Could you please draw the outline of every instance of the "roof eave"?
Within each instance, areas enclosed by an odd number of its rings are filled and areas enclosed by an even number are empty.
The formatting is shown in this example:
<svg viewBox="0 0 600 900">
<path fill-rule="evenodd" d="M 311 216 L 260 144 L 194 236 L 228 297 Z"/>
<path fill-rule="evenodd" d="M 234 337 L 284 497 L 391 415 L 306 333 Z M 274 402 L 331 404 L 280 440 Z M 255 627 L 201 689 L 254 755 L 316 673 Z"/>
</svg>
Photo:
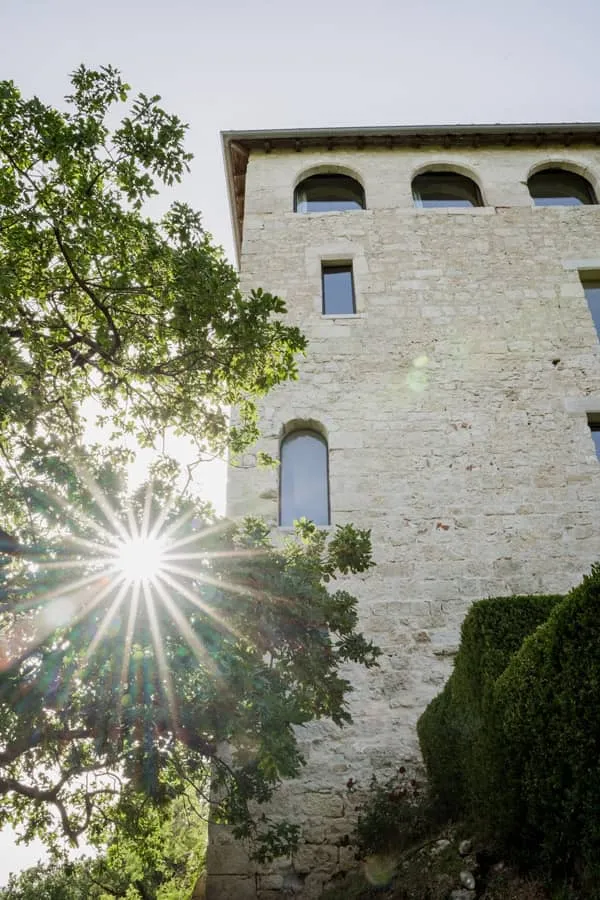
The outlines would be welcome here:
<svg viewBox="0 0 600 900">
<path fill-rule="evenodd" d="M 248 155 L 252 149 L 260 149 L 266 152 L 279 148 L 299 151 L 309 147 L 323 146 L 331 150 L 336 146 L 353 145 L 357 148 L 368 146 L 383 145 L 391 148 L 403 146 L 418 146 L 439 142 L 448 147 L 470 143 L 476 146 L 501 142 L 507 145 L 533 143 L 540 145 L 558 141 L 567 145 L 573 142 L 591 142 L 600 144 L 600 123 L 594 122 L 568 123 L 439 125 L 374 127 L 362 128 L 351 127 L 304 129 L 275 129 L 221 132 L 229 201 L 235 240 L 236 256 L 239 265 L 243 230 L 245 174 Z"/>
</svg>

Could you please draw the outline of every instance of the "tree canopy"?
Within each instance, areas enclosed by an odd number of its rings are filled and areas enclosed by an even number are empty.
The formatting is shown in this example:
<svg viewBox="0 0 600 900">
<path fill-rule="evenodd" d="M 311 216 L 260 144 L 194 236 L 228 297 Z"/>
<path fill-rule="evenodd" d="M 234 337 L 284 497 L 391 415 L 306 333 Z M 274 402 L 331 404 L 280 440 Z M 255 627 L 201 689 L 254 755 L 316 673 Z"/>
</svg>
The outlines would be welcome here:
<svg viewBox="0 0 600 900">
<path fill-rule="evenodd" d="M 130 434 L 155 447 L 168 428 L 194 439 L 199 449 L 242 448 L 256 438 L 256 397 L 295 373 L 295 355 L 306 346 L 303 336 L 279 317 L 286 309 L 281 299 L 259 289 L 242 296 L 235 273 L 202 228 L 198 214 L 178 203 L 159 222 L 146 217 L 143 203 L 162 186 L 180 179 L 190 160 L 183 147 L 184 125 L 159 107 L 159 97 L 136 96 L 116 125 L 118 105 L 128 103 L 129 88 L 112 67 L 91 71 L 82 67 L 72 75 L 73 89 L 66 112 L 23 98 L 11 82 L 0 83 L 0 659 L 0 824 L 11 822 L 26 839 L 39 835 L 51 848 L 82 836 L 99 846 L 151 841 L 172 802 L 186 796 L 211 805 L 213 817 L 233 824 L 237 837 L 253 839 L 260 859 L 289 848 L 296 838 L 295 826 L 250 815 L 249 803 L 266 801 L 281 778 L 296 775 L 302 764 L 293 727 L 325 715 L 341 725 L 349 719 L 346 702 L 351 687 L 339 667 L 349 661 L 373 666 L 378 652 L 357 630 L 357 599 L 330 586 L 336 575 L 364 571 L 371 565 L 370 535 L 347 524 L 328 536 L 304 521 L 295 536 L 274 548 L 262 522 L 218 523 L 203 502 L 177 486 L 175 462 L 156 464 L 146 485 L 130 492 L 125 469 L 131 455 L 121 440 Z M 107 435 L 105 446 L 84 447 L 85 403 L 95 398 Z M 239 408 L 238 425 L 229 429 L 225 405 Z"/>
<path fill-rule="evenodd" d="M 140 94 L 130 99 L 130 88 L 112 66 L 93 71 L 82 66 L 72 74 L 73 89 L 64 112 L 44 104 L 38 98 L 24 99 L 12 82 L 0 82 L 0 417 L 1 493 L 10 490 L 23 466 L 44 455 L 48 435 L 69 445 L 82 439 L 82 403 L 93 396 L 112 435 L 133 433 L 142 444 L 155 445 L 167 426 L 195 440 L 200 448 L 222 449 L 226 441 L 237 451 L 256 438 L 255 397 L 296 372 L 294 356 L 306 346 L 302 334 L 275 315 L 285 312 L 283 300 L 258 288 L 243 296 L 235 271 L 202 227 L 200 215 L 188 206 L 176 202 L 158 222 L 144 214 L 144 204 L 163 187 L 179 182 L 191 159 L 184 149 L 185 125 L 159 106 L 160 97 Z M 240 421 L 228 430 L 225 407 L 236 403 Z"/>
<path fill-rule="evenodd" d="M 198 817 L 188 796 L 184 795 L 162 810 L 152 809 L 135 837 L 120 836 L 105 851 L 93 857 L 85 857 L 70 861 L 55 861 L 30 867 L 17 875 L 12 875 L 5 889 L 0 888 L 0 900 L 112 900 L 117 897 L 126 900 L 189 900 L 203 870 L 207 835 L 206 821 Z"/>
<path fill-rule="evenodd" d="M 35 562 L 15 560 L 0 569 L 3 635 L 0 680 L 0 818 L 52 843 L 57 840 L 57 817 L 61 833 L 74 842 L 79 835 L 104 836 L 108 819 L 120 830 L 139 829 L 140 812 L 148 801 L 159 806 L 191 787 L 207 802 L 210 775 L 222 790 L 213 814 L 236 823 L 239 836 L 266 840 L 267 854 L 280 849 L 292 832 L 260 835 L 247 809 L 250 800 L 266 800 L 281 776 L 296 776 L 302 762 L 292 727 L 326 715 L 341 724 L 350 719 L 344 703 L 350 685 L 337 671 L 342 661 L 375 662 L 376 652 L 357 631 L 356 599 L 343 590 L 330 592 L 327 582 L 339 572 L 362 571 L 372 563 L 369 535 L 350 526 L 339 527 L 331 540 L 308 523 L 300 527 L 300 537 L 274 549 L 262 522 L 214 524 L 199 501 L 179 496 L 157 480 L 129 496 L 109 463 L 91 482 L 64 463 L 55 477 L 54 494 L 38 497 L 37 515 L 55 536 L 36 552 Z M 131 578 L 121 563 L 120 549 L 138 538 L 137 524 L 147 537 L 162 536 L 165 549 L 153 548 L 156 560 L 144 559 L 147 576 Z M 225 743 L 234 746 L 233 762 L 222 754 Z"/>
</svg>

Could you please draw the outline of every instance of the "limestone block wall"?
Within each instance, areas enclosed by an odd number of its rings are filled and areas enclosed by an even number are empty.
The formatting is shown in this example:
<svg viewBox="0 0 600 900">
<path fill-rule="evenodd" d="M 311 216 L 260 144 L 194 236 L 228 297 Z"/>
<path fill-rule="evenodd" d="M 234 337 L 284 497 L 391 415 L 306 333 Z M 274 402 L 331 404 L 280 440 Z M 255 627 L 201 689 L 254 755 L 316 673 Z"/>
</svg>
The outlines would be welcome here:
<svg viewBox="0 0 600 900">
<path fill-rule="evenodd" d="M 384 777 L 399 765 L 419 762 L 415 721 L 448 676 L 465 612 L 476 598 L 519 593 L 567 591 L 599 556 L 600 470 L 585 413 L 600 412 L 600 346 L 579 278 L 579 269 L 600 269 L 600 206 L 533 208 L 526 186 L 528 174 L 543 164 L 566 165 L 585 174 L 598 190 L 600 151 L 595 148 L 329 151 L 253 153 L 249 159 L 241 272 L 245 288 L 259 285 L 286 298 L 290 321 L 299 324 L 310 340 L 298 381 L 277 388 L 262 404 L 262 449 L 277 457 L 284 427 L 291 422 L 319 422 L 329 446 L 332 525 L 350 522 L 372 529 L 376 568 L 347 586 L 359 596 L 362 628 L 384 651 L 378 671 L 353 671 L 352 726 L 341 730 L 323 721 L 298 734 L 309 764 L 302 779 L 283 788 L 277 806 L 304 826 L 304 842 L 297 856 L 265 870 L 254 869 L 226 835 L 213 830 L 208 865 L 208 897 L 262 900 L 277 896 L 318 897 L 324 882 L 352 865 L 352 854 L 343 844 L 357 813 L 344 785 L 351 778 L 366 786 L 373 770 Z M 365 186 L 367 210 L 299 215 L 292 212 L 292 189 L 303 174 L 336 167 L 355 174 Z M 431 164 L 461 171 L 478 181 L 486 207 L 476 209 L 414 209 L 411 193 L 412 176 Z M 228 486 L 229 515 L 259 514 L 278 527 L 278 472 L 231 467 Z M 357 307 L 354 317 L 321 316 L 321 260 L 353 261 Z"/>
</svg>

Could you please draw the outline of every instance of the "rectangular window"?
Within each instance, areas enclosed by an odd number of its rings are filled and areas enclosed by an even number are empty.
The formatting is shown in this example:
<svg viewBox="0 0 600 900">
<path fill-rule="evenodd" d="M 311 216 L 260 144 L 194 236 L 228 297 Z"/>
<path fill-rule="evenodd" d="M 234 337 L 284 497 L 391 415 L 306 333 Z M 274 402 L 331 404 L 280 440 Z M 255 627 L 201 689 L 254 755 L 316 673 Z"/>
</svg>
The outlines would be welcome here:
<svg viewBox="0 0 600 900">
<path fill-rule="evenodd" d="M 324 315 L 346 315 L 355 313 L 355 303 L 352 266 L 351 262 L 341 264 L 322 264 L 322 291 L 323 303 L 322 310 Z"/>
<path fill-rule="evenodd" d="M 597 333 L 600 339 L 600 278 L 596 272 L 594 276 L 589 278 L 580 273 L 582 283 L 589 308 Z"/>
<path fill-rule="evenodd" d="M 588 417 L 588 423 L 594 443 L 597 457 L 600 461 L 600 415 L 596 414 L 590 414 Z"/>
</svg>

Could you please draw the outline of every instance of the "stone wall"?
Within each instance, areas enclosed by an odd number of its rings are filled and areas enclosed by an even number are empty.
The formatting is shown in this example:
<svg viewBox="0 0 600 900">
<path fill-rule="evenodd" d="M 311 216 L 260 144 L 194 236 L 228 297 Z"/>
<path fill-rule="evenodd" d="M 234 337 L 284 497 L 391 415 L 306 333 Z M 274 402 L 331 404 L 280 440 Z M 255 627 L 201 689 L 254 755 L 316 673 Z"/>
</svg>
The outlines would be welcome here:
<svg viewBox="0 0 600 900">
<path fill-rule="evenodd" d="M 367 577 L 349 579 L 349 588 L 360 597 L 362 628 L 384 651 L 378 671 L 353 671 L 352 726 L 341 731 L 325 721 L 301 731 L 299 738 L 309 763 L 302 779 L 283 788 L 277 804 L 304 827 L 304 842 L 297 856 L 264 871 L 253 869 L 224 833 L 212 830 L 208 867 L 208 895 L 211 900 L 262 900 L 278 896 L 318 897 L 323 883 L 352 865 L 352 852 L 340 844 L 351 829 L 356 811 L 344 788 L 349 777 L 365 785 L 374 771 L 386 776 L 396 765 L 417 763 L 416 719 L 447 678 L 465 613 L 471 601 L 491 595 L 567 591 L 599 556 L 600 472 L 585 412 L 600 412 L 600 346 L 579 279 L 578 268 L 600 269 L 600 206 L 533 208 L 526 186 L 527 175 L 542 164 L 564 164 L 586 175 L 598 190 L 600 150 L 592 148 L 447 151 L 391 150 L 253 153 L 249 161 L 241 274 L 245 288 L 259 285 L 287 299 L 290 321 L 299 324 L 310 340 L 298 381 L 273 391 L 262 406 L 262 449 L 277 457 L 282 430 L 290 422 L 319 422 L 329 442 L 332 524 L 350 522 L 372 529 L 376 567 Z M 367 210 L 299 215 L 292 212 L 292 190 L 302 174 L 337 167 L 356 174 L 365 187 Z M 424 167 L 435 164 L 469 174 L 479 183 L 486 207 L 470 210 L 414 209 L 410 179 Z M 259 514 L 277 526 L 279 477 L 275 470 L 230 469 L 228 499 L 230 515 Z M 321 316 L 321 260 L 353 262 L 357 307 L 355 317 Z"/>
</svg>

